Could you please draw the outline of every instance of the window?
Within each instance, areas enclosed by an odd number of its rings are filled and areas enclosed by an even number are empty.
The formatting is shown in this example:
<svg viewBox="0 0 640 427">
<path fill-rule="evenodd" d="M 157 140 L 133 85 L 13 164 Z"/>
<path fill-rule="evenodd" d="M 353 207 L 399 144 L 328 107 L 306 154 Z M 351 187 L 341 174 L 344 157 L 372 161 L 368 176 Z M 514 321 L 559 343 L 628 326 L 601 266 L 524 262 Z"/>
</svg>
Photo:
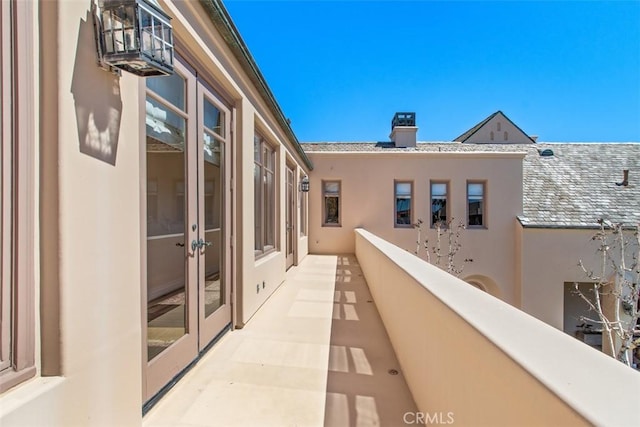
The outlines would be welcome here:
<svg viewBox="0 0 640 427">
<path fill-rule="evenodd" d="M 412 227 L 412 190 L 413 182 L 408 182 L 394 181 L 395 193 L 395 227 Z"/>
<path fill-rule="evenodd" d="M 275 167 L 275 150 L 266 141 L 261 135 L 257 134 L 254 137 L 254 187 L 255 231 L 255 252 L 256 256 L 270 252 L 276 248 L 275 241 L 276 216 Z"/>
<path fill-rule="evenodd" d="M 490 133 L 490 140 L 493 141 L 494 139 L 494 133 L 492 130 Z"/>
<path fill-rule="evenodd" d="M 448 206 L 448 182 L 436 182 L 432 181 L 430 185 L 431 189 L 431 227 L 436 227 L 439 223 L 442 227 L 447 224 L 448 218 L 447 212 Z"/>
<path fill-rule="evenodd" d="M 323 195 L 323 226 L 340 226 L 341 202 L 340 204 L 341 181 L 322 181 Z"/>
<path fill-rule="evenodd" d="M 38 145 L 35 129 L 37 129 L 32 102 L 33 68 L 28 55 L 14 55 L 17 51 L 30 52 L 33 47 L 27 39 L 37 34 L 30 24 L 33 11 L 29 2 L 11 1 L 0 1 L 0 102 L 0 393 L 35 375 L 35 335 L 34 306 L 35 300 L 34 263 L 34 225 L 37 215 L 31 202 L 34 198 L 35 184 L 31 171 L 36 170 L 34 147 Z M 17 96 L 21 96 L 20 103 L 14 102 Z"/>
<path fill-rule="evenodd" d="M 306 236 L 307 234 L 307 192 L 299 191 L 300 197 L 299 196 L 300 207 L 299 214 L 300 216 L 299 220 L 300 224 L 300 236 Z M 304 174 L 299 176 L 299 182 L 301 182 L 305 175 Z"/>
<path fill-rule="evenodd" d="M 504 133 L 504 141 L 507 141 L 508 139 L 508 133 L 506 130 Z"/>
<path fill-rule="evenodd" d="M 501 131 L 501 122 L 497 122 L 497 131 Z"/>
<path fill-rule="evenodd" d="M 467 201 L 468 223 L 468 227 L 486 227 L 485 208 L 485 182 L 469 182 L 467 182 Z"/>
</svg>

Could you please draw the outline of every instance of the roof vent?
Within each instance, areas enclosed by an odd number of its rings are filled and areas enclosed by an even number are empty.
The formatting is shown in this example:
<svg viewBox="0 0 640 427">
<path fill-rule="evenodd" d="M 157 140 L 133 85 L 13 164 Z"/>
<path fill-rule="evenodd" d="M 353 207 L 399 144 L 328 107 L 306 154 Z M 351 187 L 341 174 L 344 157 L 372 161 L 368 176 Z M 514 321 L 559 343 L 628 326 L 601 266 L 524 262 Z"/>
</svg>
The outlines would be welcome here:
<svg viewBox="0 0 640 427">
<path fill-rule="evenodd" d="M 550 157 L 554 156 L 554 154 L 553 150 L 549 149 L 545 149 L 541 150 L 538 150 L 541 157 Z"/>
<path fill-rule="evenodd" d="M 616 184 L 618 186 L 628 186 L 629 182 L 629 171 L 628 169 L 624 169 L 623 172 L 623 181 L 618 183 L 617 181 Z"/>
</svg>

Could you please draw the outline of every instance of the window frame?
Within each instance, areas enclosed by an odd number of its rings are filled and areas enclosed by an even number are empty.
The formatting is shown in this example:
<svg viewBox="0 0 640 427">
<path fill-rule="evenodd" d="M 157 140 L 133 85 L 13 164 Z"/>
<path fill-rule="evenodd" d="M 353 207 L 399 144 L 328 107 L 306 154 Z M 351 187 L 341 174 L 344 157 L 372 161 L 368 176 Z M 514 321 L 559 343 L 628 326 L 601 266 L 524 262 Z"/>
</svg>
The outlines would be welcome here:
<svg viewBox="0 0 640 427">
<path fill-rule="evenodd" d="M 341 180 L 322 180 L 322 220 L 322 227 L 342 227 L 342 184 Z M 338 223 L 330 223 L 326 222 L 327 215 L 326 208 L 326 197 L 337 197 L 338 201 L 337 203 L 338 207 Z M 328 196 L 325 185 L 329 183 L 337 183 L 338 187 L 337 196 L 334 196 L 332 192 L 330 196 Z"/>
<path fill-rule="evenodd" d="M 254 152 L 254 168 L 258 167 L 260 179 L 262 185 L 260 189 L 255 188 L 255 174 L 254 177 L 254 215 L 258 212 L 257 205 L 259 205 L 259 218 L 254 218 L 255 229 L 254 232 L 254 253 L 256 259 L 264 256 L 277 250 L 278 246 L 277 222 L 277 190 L 278 186 L 277 181 L 278 174 L 277 153 L 276 147 L 268 142 L 267 139 L 257 130 L 254 134 L 254 151 L 257 143 L 260 148 L 259 160 L 256 160 Z M 267 178 L 270 174 L 272 178 L 272 185 L 269 187 Z M 273 168 L 269 169 L 268 157 L 271 161 L 272 167 Z M 265 203 L 269 199 L 271 203 Z M 269 241 L 269 235 L 273 241 Z"/>
<path fill-rule="evenodd" d="M 393 201 L 394 205 L 394 215 L 393 219 L 394 223 L 394 228 L 414 228 L 414 180 L 394 180 L 394 185 L 393 189 L 394 197 Z M 398 195 L 397 188 L 398 184 L 410 184 L 409 207 L 409 224 L 402 224 L 398 223 L 398 214 L 397 205 Z"/>
<path fill-rule="evenodd" d="M 466 219 L 467 229 L 487 229 L 487 180 L 466 180 Z M 470 210 L 469 187 L 470 184 L 482 184 L 482 224 L 470 224 Z"/>
<path fill-rule="evenodd" d="M 429 198 L 430 224 L 430 228 L 434 229 L 438 227 L 433 220 L 433 184 L 444 184 L 446 189 L 445 198 L 445 215 L 446 219 L 444 223 L 441 227 L 447 227 L 447 224 L 450 219 L 450 181 L 446 180 L 430 180 L 429 185 Z"/>
<path fill-rule="evenodd" d="M 0 186 L 0 228 L 0 246 L 1 250 L 0 285 L 2 296 L 2 305 L 3 329 L 1 333 L 2 368 L 0 372 L 0 393 L 36 375 L 35 354 L 35 230 L 37 216 L 35 200 L 37 166 L 35 160 L 35 151 L 38 144 L 37 136 L 34 73 L 32 65 L 28 62 L 32 56 L 37 34 L 31 22 L 35 7 L 31 2 L 8 1 L 0 3 L 0 21 L 4 24 L 0 29 L 0 101 L 2 105 L 0 112 L 0 159 L 2 178 Z"/>
</svg>

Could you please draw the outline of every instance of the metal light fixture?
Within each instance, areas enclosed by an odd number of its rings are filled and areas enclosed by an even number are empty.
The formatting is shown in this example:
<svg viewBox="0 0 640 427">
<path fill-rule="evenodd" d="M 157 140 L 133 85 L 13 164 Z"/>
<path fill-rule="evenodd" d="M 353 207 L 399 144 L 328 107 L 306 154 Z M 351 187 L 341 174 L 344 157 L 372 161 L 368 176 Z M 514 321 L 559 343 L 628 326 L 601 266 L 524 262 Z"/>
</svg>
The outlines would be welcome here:
<svg viewBox="0 0 640 427">
<path fill-rule="evenodd" d="M 170 22 L 171 18 L 163 11 L 156 0 L 99 0 L 100 12 L 95 18 L 96 36 L 98 55 L 103 66 L 117 68 L 141 76 L 172 75 L 173 71 L 174 50 L 172 28 Z"/>
<path fill-rule="evenodd" d="M 300 184 L 300 191 L 305 192 L 309 192 L 309 180 L 308 176 L 304 176 L 301 181 Z"/>
</svg>

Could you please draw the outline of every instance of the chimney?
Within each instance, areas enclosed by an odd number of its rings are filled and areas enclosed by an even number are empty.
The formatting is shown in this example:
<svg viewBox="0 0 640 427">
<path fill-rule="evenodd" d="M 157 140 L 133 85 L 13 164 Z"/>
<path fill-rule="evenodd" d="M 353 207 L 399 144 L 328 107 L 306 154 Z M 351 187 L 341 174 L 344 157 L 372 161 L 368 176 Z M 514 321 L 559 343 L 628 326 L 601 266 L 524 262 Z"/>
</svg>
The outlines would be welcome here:
<svg viewBox="0 0 640 427">
<path fill-rule="evenodd" d="M 412 147 L 416 147 L 417 131 L 418 129 L 415 124 L 415 112 L 397 112 L 394 117 L 391 123 L 392 131 L 391 129 L 390 139 L 394 142 L 396 147 L 403 148 Z"/>
<path fill-rule="evenodd" d="M 534 141 L 532 142 L 537 143 L 538 137 L 538 135 L 530 135 L 530 138 Z"/>
</svg>

